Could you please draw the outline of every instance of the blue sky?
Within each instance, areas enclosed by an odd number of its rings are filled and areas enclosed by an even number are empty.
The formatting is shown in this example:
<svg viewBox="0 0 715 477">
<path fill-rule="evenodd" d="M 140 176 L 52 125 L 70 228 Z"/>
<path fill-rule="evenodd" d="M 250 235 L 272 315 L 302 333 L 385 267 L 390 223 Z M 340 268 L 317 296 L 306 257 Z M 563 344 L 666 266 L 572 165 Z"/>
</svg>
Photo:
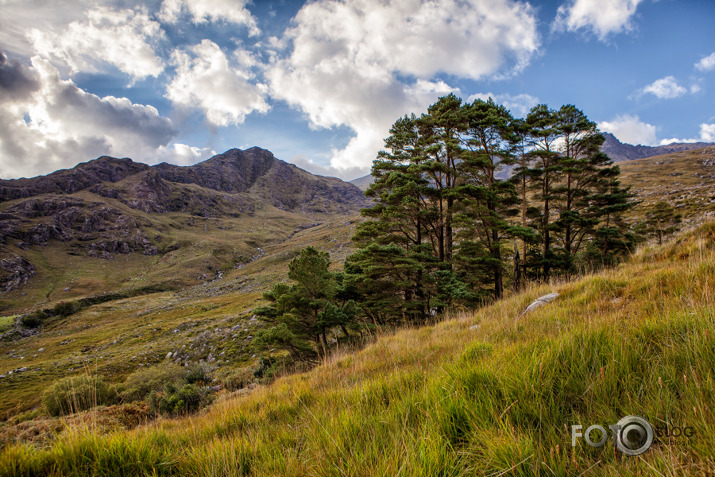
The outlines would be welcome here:
<svg viewBox="0 0 715 477">
<path fill-rule="evenodd" d="M 466 100 L 491 97 L 521 117 L 537 102 L 556 108 L 573 103 L 606 130 L 627 143 L 653 145 L 677 141 L 715 141 L 715 2 L 711 0 L 560 0 L 537 2 L 511 0 L 315 0 L 307 2 L 283 0 L 157 0 L 146 2 L 126 0 L 48 2 L 41 0 L 0 0 L 0 178 L 16 178 L 44 174 L 107 154 L 148 163 L 192 164 L 231 148 L 265 147 L 282 159 L 314 172 L 349 179 L 366 174 L 394 120 L 407 113 L 421 113 L 440 96 L 452 92 Z"/>
</svg>

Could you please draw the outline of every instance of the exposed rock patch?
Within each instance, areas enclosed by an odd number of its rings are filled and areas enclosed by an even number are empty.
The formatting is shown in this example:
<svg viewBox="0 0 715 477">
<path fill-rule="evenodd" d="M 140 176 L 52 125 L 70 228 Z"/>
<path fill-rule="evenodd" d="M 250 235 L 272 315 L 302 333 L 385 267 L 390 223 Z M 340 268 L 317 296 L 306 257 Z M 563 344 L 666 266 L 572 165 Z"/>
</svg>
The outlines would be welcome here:
<svg viewBox="0 0 715 477">
<path fill-rule="evenodd" d="M 22 257 L 18 256 L 0 260 L 0 288 L 6 292 L 21 287 L 27 283 L 29 279 L 33 277 L 36 272 L 35 268 L 29 261 Z"/>
</svg>

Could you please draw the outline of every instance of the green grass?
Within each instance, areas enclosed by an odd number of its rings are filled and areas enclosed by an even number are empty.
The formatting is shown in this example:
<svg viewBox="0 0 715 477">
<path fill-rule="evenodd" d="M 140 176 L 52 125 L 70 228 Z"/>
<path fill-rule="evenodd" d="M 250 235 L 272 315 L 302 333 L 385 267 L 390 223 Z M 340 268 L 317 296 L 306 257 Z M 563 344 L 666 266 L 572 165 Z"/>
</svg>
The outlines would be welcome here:
<svg viewBox="0 0 715 477">
<path fill-rule="evenodd" d="M 25 366 L 28 371 L 0 380 L 0 419 L 6 419 L 39 406 L 42 392 L 58 379 L 90 372 L 101 374 L 109 383 L 118 384 L 131 372 L 163 362 L 168 353 L 192 346 L 190 362 L 208 358 L 211 351 L 216 361 L 212 362 L 221 375 L 255 365 L 254 352 L 247 337 L 255 333 L 256 323 L 251 321 L 251 310 L 258 304 L 263 292 L 278 280 L 287 280 L 287 265 L 296 251 L 308 245 L 313 245 L 329 252 L 336 263 L 341 262 L 351 249 L 350 239 L 355 218 L 349 219 L 342 218 L 286 235 L 282 225 L 273 223 L 252 227 L 250 234 L 265 235 L 264 256 L 239 268 L 227 268 L 223 279 L 185 287 L 177 291 L 150 294 L 114 300 L 87 307 L 69 317 L 51 317 L 40 329 L 40 334 L 11 341 L 0 341 L 0 374 Z M 134 281 L 131 287 L 120 288 L 118 293 L 129 295 L 140 292 L 142 288 L 171 277 L 165 267 L 157 276 Z M 113 262 L 95 259 L 107 269 L 98 269 L 94 275 L 100 277 L 112 267 L 119 266 L 118 273 L 124 273 L 122 266 L 131 267 L 131 261 L 140 259 L 133 255 L 117 256 Z M 190 253 L 208 249 L 206 244 L 197 244 L 194 252 L 187 250 L 182 258 L 162 257 L 170 270 L 186 265 Z M 62 301 L 80 301 L 82 297 L 48 303 L 40 308 L 47 308 Z M 271 233 L 286 240 L 266 240 Z M 0 445 L 5 441 L 0 431 Z M 212 240 L 225 240 L 219 235 Z"/>
<path fill-rule="evenodd" d="M 278 379 L 274 384 L 225 396 L 201 415 L 175 419 L 162 419 L 130 431 L 102 432 L 90 423 L 85 427 L 72 426 L 44 449 L 21 443 L 6 446 L 0 458 L 0 475 L 345 475 L 349 476 L 586 475 L 705 475 L 715 473 L 715 418 L 712 407 L 715 392 L 715 297 L 712 290 L 715 267 L 715 225 L 708 225 L 664 247 L 646 247 L 620 267 L 569 282 L 535 286 L 474 313 L 457 313 L 433 326 L 403 330 L 381 337 L 361 351 L 338 353 L 313 371 Z M 612 424 L 629 413 L 640 415 L 657 425 L 691 426 L 696 434 L 690 439 L 661 440 L 640 457 L 626 457 L 615 451 L 610 443 L 599 449 L 571 444 L 570 425 Z M 518 319 L 520 312 L 535 298 L 553 290 L 561 294 L 554 302 Z"/>
<path fill-rule="evenodd" d="M 3 333 L 11 329 L 13 326 L 14 321 L 17 316 L 18 315 L 13 315 L 11 316 L 0 316 L 0 333 Z"/>
</svg>

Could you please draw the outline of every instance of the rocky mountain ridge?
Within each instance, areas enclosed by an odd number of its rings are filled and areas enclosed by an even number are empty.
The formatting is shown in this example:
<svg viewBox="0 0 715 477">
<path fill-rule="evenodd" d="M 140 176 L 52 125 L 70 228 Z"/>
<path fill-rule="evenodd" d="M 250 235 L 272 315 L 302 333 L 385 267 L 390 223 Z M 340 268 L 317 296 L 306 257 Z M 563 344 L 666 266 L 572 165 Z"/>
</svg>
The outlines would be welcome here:
<svg viewBox="0 0 715 477">
<path fill-rule="evenodd" d="M 113 260 L 116 256 L 136 253 L 148 257 L 169 255 L 180 248 L 189 249 L 199 242 L 205 243 L 201 252 L 209 256 L 203 266 L 211 273 L 224 260 L 241 262 L 250 258 L 257 248 L 293 232 L 308 223 L 316 224 L 332 217 L 354 214 L 367 203 L 359 188 L 335 178 L 316 176 L 274 157 L 270 151 L 255 147 L 247 150 L 232 149 L 193 166 L 179 166 L 163 163 L 155 166 L 104 156 L 69 169 L 34 178 L 0 181 L 0 261 L 0 290 L 8 291 L 23 286 L 37 273 L 43 275 L 35 263 L 42 254 L 66 255 Z M 190 252 L 183 259 L 193 260 Z M 52 270 L 48 267 L 46 277 Z"/>
<path fill-rule="evenodd" d="M 613 134 L 604 132 L 605 141 L 600 150 L 605 153 L 615 162 L 622 162 L 646 158 L 666 154 L 683 152 L 697 149 L 701 149 L 710 146 L 715 146 L 715 143 L 700 142 L 690 143 L 672 143 L 667 145 L 657 146 L 631 145 L 620 141 Z"/>
</svg>

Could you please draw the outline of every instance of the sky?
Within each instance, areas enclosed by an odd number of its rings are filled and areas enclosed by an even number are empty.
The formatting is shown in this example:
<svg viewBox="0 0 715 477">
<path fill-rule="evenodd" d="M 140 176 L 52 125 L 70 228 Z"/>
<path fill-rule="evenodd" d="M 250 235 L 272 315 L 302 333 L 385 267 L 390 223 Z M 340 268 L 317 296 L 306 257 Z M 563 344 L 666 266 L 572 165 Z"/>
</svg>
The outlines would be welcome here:
<svg viewBox="0 0 715 477">
<path fill-rule="evenodd" d="M 573 103 L 603 130 L 628 143 L 648 145 L 715 140 L 715 1 L 711 0 L 329 0 L 296 1 L 284 0 L 0 0 L 0 178 L 33 177 L 107 155 L 153 164 L 165 162 L 189 166 L 232 148 L 261 147 L 311 172 L 350 180 L 367 174 L 393 123 L 404 114 L 421 114 L 440 97 L 453 92 L 465 101 L 491 98 L 509 108 L 515 117 L 524 117 L 532 106 L 543 103 L 553 108 Z"/>
</svg>

